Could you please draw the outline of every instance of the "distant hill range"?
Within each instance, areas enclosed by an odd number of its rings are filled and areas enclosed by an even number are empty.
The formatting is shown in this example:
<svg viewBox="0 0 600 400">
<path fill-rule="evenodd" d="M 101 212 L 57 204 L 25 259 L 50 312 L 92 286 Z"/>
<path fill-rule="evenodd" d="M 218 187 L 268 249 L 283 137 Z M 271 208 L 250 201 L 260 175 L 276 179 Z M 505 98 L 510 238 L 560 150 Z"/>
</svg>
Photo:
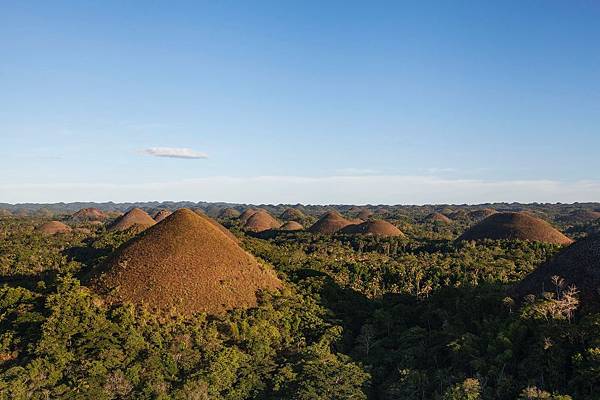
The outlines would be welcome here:
<svg viewBox="0 0 600 400">
<path fill-rule="evenodd" d="M 337 211 L 347 218 L 354 218 L 359 211 L 374 219 L 405 215 L 420 216 L 424 219 L 433 214 L 438 213 L 450 218 L 460 216 L 468 221 L 476 221 L 482 218 L 476 218 L 480 213 L 495 212 L 529 212 L 542 219 L 549 220 L 557 220 L 564 224 L 578 224 L 583 222 L 581 216 L 595 215 L 600 212 L 600 203 L 575 203 L 571 204 L 555 203 L 533 203 L 529 204 L 515 203 L 490 203 L 475 205 L 456 205 L 448 204 L 426 205 L 360 205 L 342 204 L 320 205 L 286 204 L 249 204 L 218 202 L 168 201 L 161 202 L 154 201 L 148 202 L 129 202 L 121 203 L 109 202 L 37 203 L 24 203 L 16 204 L 0 203 L 0 216 L 5 215 L 30 215 L 44 217 L 60 214 L 66 214 L 70 215 L 82 209 L 89 208 L 96 208 L 104 212 L 126 212 L 134 208 L 140 208 L 153 215 L 163 209 L 172 211 L 183 208 L 199 210 L 212 217 L 220 217 L 225 209 L 230 214 L 243 211 L 249 208 L 259 208 L 275 216 L 291 214 L 292 210 L 297 210 L 297 214 L 317 218 L 329 211 Z"/>
</svg>

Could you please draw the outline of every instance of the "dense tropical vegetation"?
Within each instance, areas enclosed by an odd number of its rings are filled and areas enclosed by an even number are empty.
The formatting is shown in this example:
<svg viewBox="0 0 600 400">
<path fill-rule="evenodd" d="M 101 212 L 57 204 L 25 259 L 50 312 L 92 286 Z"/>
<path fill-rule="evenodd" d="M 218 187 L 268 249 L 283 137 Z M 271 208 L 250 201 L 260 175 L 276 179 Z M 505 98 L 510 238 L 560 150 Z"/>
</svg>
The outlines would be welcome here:
<svg viewBox="0 0 600 400">
<path fill-rule="evenodd" d="M 557 285 L 556 293 L 520 300 L 510 297 L 509 287 L 561 249 L 557 245 L 516 241 L 453 242 L 453 238 L 467 225 L 415 224 L 400 215 L 394 221 L 408 236 L 400 238 L 312 235 L 305 232 L 244 236 L 243 247 L 274 267 L 287 286 L 281 293 L 263 293 L 256 309 L 232 311 L 222 316 L 197 315 L 187 319 L 175 313 L 160 316 L 130 305 L 108 306 L 85 287 L 85 274 L 133 234 L 107 232 L 101 228 L 93 233 L 44 236 L 33 231 L 37 218 L 5 218 L 0 220 L 0 270 L 3 285 L 0 289 L 0 399 L 347 399 L 600 399 L 600 312 L 579 303 L 577 292 Z M 581 235 L 596 228 L 593 223 L 570 228 Z M 224 221 L 239 234 L 233 221 Z"/>
</svg>

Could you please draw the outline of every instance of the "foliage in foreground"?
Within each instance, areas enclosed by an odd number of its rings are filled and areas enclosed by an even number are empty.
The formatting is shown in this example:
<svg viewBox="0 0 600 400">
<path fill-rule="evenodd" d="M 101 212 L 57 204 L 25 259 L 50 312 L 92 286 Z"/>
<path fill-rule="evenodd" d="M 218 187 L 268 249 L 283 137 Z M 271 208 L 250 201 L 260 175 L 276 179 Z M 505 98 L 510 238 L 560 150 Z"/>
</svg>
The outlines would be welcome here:
<svg viewBox="0 0 600 400">
<path fill-rule="evenodd" d="M 108 307 L 81 285 L 76 275 L 98 261 L 127 238 L 103 232 L 89 238 L 42 238 L 13 226 L 0 247 L 0 259 L 5 277 L 15 276 L 0 289 L 0 398 L 15 399 L 377 399 L 386 400 L 412 399 L 598 399 L 600 391 L 600 314 L 580 306 L 576 291 L 558 286 L 555 292 L 519 304 L 505 294 L 506 285 L 515 282 L 557 251 L 557 246 L 520 242 L 453 243 L 445 241 L 296 236 L 246 240 L 247 248 L 272 264 L 287 282 L 284 294 L 263 294 L 258 308 L 214 317 L 200 315 L 186 319 L 177 315 L 159 316 L 127 305 Z"/>
</svg>

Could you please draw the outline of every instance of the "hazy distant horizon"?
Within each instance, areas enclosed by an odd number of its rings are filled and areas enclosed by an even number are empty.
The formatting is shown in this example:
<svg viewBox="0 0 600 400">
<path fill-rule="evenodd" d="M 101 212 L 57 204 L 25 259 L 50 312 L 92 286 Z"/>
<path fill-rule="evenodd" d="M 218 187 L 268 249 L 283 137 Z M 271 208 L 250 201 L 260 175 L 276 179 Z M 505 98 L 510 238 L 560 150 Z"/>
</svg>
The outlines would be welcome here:
<svg viewBox="0 0 600 400">
<path fill-rule="evenodd" d="M 224 177 L 133 185 L 97 184 L 50 184 L 2 186 L 0 202 L 9 203 L 112 202 L 182 201 L 222 202 L 244 204 L 390 204 L 412 204 L 416 205 L 429 204 L 544 203 L 576 203 L 597 202 L 600 198 L 600 182 L 577 182 L 573 183 L 546 181 L 489 182 L 464 180 L 446 180 L 434 177 L 379 176 L 343 176 L 319 178 L 303 177 L 271 177 L 242 178 Z"/>
</svg>

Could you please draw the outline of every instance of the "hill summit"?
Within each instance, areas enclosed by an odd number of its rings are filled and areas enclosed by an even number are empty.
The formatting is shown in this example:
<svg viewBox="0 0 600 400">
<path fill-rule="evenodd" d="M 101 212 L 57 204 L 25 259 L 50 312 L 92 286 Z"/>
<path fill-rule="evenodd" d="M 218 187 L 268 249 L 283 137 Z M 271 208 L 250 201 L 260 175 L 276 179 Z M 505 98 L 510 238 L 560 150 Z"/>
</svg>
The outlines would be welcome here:
<svg viewBox="0 0 600 400">
<path fill-rule="evenodd" d="M 59 221 L 51 221 L 47 222 L 36 228 L 36 232 L 37 231 L 45 235 L 51 235 L 64 233 L 68 233 L 72 231 L 71 227 Z"/>
<path fill-rule="evenodd" d="M 374 220 L 372 221 L 367 221 L 359 224 L 355 224 L 349 225 L 340 230 L 341 233 L 352 234 L 358 234 L 378 236 L 404 236 L 403 232 L 395 226 L 389 222 L 382 220 Z"/>
<path fill-rule="evenodd" d="M 93 288 L 106 295 L 109 301 L 127 301 L 137 304 L 144 304 L 163 311 L 173 308 L 186 315 L 198 312 L 217 314 L 230 309 L 251 307 L 257 304 L 256 292 L 261 289 L 273 290 L 282 286 L 273 272 L 264 267 L 212 223 L 188 209 L 180 209 L 162 221 L 126 243 L 111 256 L 91 281 Z"/>
<path fill-rule="evenodd" d="M 156 221 L 148 214 L 144 211 L 138 208 L 133 208 L 123 215 L 114 221 L 109 225 L 108 230 L 115 231 L 124 231 L 130 229 L 134 229 L 140 231 L 142 231 L 147 228 L 156 224 Z"/>
<path fill-rule="evenodd" d="M 336 232 L 349 225 L 353 224 L 353 222 L 343 217 L 339 212 L 335 211 L 330 211 L 325 214 L 307 230 L 312 233 L 328 234 L 332 234 Z"/>
<path fill-rule="evenodd" d="M 546 222 L 523 212 L 504 212 L 491 215 L 466 231 L 458 240 L 503 239 L 515 239 L 560 244 L 569 244 L 573 241 Z"/>
<path fill-rule="evenodd" d="M 244 229 L 251 232 L 261 232 L 266 231 L 272 229 L 278 229 L 282 224 L 278 221 L 265 210 L 259 210 L 253 214 L 249 217 L 244 225 Z"/>
</svg>

